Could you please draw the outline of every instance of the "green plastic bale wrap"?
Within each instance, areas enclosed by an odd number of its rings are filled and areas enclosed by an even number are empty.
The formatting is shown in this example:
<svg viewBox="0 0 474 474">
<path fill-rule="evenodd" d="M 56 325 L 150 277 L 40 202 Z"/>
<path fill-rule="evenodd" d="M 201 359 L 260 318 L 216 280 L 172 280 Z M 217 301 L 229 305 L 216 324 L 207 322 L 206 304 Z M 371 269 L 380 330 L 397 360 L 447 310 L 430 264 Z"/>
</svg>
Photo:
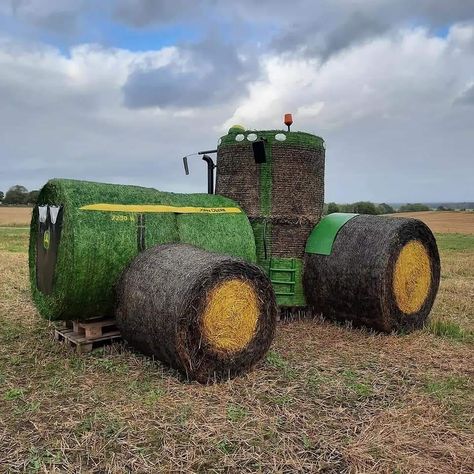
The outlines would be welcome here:
<svg viewBox="0 0 474 474">
<path fill-rule="evenodd" d="M 50 320 L 88 319 L 92 317 L 113 315 L 114 287 L 124 269 L 141 251 L 158 244 L 171 243 L 187 243 L 206 250 L 241 258 L 252 263 L 256 262 L 256 253 L 253 233 L 247 217 L 233 200 L 219 196 L 203 194 L 180 194 L 161 192 L 151 188 L 61 179 L 52 179 L 43 187 L 32 215 L 29 254 L 30 277 L 33 299 L 41 315 Z"/>
</svg>

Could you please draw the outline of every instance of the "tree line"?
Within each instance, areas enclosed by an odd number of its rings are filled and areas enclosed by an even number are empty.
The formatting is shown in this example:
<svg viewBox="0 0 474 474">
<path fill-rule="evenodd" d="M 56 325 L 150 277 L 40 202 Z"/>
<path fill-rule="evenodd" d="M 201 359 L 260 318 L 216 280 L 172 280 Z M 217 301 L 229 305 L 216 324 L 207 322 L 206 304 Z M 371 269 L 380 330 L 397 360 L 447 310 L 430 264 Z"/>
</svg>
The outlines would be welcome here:
<svg viewBox="0 0 474 474">
<path fill-rule="evenodd" d="M 338 204 L 334 202 L 331 202 L 326 205 L 325 213 L 328 214 L 339 212 L 375 215 L 390 214 L 397 212 L 408 212 L 429 211 L 430 209 L 427 205 L 419 203 L 408 203 L 401 206 L 397 211 L 390 205 L 386 203 L 375 204 L 375 203 L 368 201 L 359 201 L 351 204 Z"/>
<path fill-rule="evenodd" d="M 409 212 L 428 211 L 432 209 L 428 206 L 420 203 L 408 203 L 402 206 L 397 210 L 387 203 L 376 204 L 369 201 L 360 201 L 350 204 L 339 204 L 332 202 L 325 204 L 324 214 L 329 214 L 339 212 L 376 215 L 385 214 L 389 214 L 397 212 Z M 35 205 L 39 194 L 38 190 L 29 191 L 26 187 L 20 185 L 16 185 L 9 188 L 6 193 L 0 191 L 0 204 L 9 205 Z M 440 206 L 436 210 L 455 210 L 450 207 Z"/>
<path fill-rule="evenodd" d="M 7 192 L 0 191 L 0 204 L 9 205 L 34 205 L 36 202 L 39 194 L 39 190 L 34 190 L 30 191 L 25 187 L 20 185 L 16 185 L 9 188 Z"/>
</svg>

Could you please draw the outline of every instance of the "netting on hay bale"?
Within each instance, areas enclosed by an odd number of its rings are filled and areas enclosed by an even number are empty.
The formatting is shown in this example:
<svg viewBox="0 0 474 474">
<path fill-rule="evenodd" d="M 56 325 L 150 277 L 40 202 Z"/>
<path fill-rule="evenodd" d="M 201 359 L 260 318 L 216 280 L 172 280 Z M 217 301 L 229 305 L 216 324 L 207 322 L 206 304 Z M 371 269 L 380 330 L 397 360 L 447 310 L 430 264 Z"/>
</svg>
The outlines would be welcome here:
<svg viewBox="0 0 474 474">
<path fill-rule="evenodd" d="M 231 129 L 227 135 L 222 138 L 218 147 L 216 192 L 236 200 L 248 214 L 255 235 L 258 263 L 270 274 L 271 261 L 283 268 L 287 265 L 289 259 L 295 260 L 296 275 L 293 295 L 278 295 L 278 302 L 281 307 L 306 306 L 301 280 L 301 269 L 306 241 L 315 224 L 321 219 L 324 201 L 324 142 L 322 138 L 302 132 L 288 132 L 280 130 L 266 131 L 245 131 Z M 256 140 L 265 140 L 266 163 L 256 164 L 253 156 L 252 143 Z"/>
<path fill-rule="evenodd" d="M 275 331 L 277 308 L 271 283 L 260 268 L 241 260 L 205 251 L 189 245 L 169 244 L 148 249 L 139 255 L 124 272 L 117 288 L 116 316 L 123 335 L 130 344 L 146 354 L 151 355 L 203 383 L 232 377 L 249 369 L 265 355 L 272 341 Z"/>
<path fill-rule="evenodd" d="M 41 314 L 47 319 L 79 319 L 112 315 L 114 297 L 113 288 L 123 270 L 141 250 L 162 243 L 180 242 L 192 244 L 203 249 L 241 258 L 251 262 L 256 261 L 254 236 L 248 219 L 235 202 L 223 197 L 204 194 L 185 194 L 166 193 L 149 188 L 68 180 L 51 180 L 41 190 L 31 223 L 29 262 L 33 299 Z"/>
<path fill-rule="evenodd" d="M 348 221 L 338 232 L 330 255 L 307 254 L 305 258 L 304 287 L 308 303 L 313 311 L 321 313 L 328 318 L 343 321 L 348 321 L 386 332 L 394 330 L 411 330 L 423 327 L 436 297 L 440 279 L 440 261 L 435 239 L 431 231 L 423 222 L 413 219 L 360 215 Z"/>
<path fill-rule="evenodd" d="M 270 224 L 273 230 L 270 238 L 272 254 L 285 257 L 303 257 L 305 242 L 312 228 L 321 218 L 324 202 L 324 141 L 319 137 L 301 132 L 285 132 L 280 130 L 266 131 L 235 131 L 231 129 L 228 135 L 222 138 L 218 148 L 216 192 L 237 201 L 247 213 L 251 221 L 265 221 Z M 259 140 L 265 140 L 266 163 L 255 164 L 252 148 L 252 142 L 245 138 L 255 134 Z M 238 135 L 245 137 L 240 141 L 235 141 Z"/>
</svg>

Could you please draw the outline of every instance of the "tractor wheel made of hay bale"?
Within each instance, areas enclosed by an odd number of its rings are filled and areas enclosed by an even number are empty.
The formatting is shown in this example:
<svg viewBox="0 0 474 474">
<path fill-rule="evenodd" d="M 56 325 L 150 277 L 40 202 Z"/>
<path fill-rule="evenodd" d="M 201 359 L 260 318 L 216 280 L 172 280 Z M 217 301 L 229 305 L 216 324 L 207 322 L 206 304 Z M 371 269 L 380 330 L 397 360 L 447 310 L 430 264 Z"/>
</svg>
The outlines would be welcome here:
<svg viewBox="0 0 474 474">
<path fill-rule="evenodd" d="M 305 258 L 304 287 L 308 303 L 313 311 L 318 312 L 331 319 L 351 322 L 385 332 L 396 330 L 409 331 L 423 327 L 426 321 L 435 299 L 440 281 L 440 259 L 435 239 L 429 228 L 421 221 L 414 219 L 382 217 L 365 215 L 349 216 L 349 220 L 339 228 L 332 243 L 332 249 L 325 255 L 321 253 L 307 253 Z"/>
<path fill-rule="evenodd" d="M 117 287 L 116 317 L 123 336 L 132 346 L 144 353 L 152 356 L 185 373 L 190 378 L 205 383 L 229 378 L 248 370 L 265 355 L 273 339 L 276 325 L 277 309 L 274 292 L 270 281 L 259 267 L 242 260 L 202 250 L 196 247 L 184 244 L 169 244 L 152 247 L 138 255 L 124 272 Z"/>
</svg>

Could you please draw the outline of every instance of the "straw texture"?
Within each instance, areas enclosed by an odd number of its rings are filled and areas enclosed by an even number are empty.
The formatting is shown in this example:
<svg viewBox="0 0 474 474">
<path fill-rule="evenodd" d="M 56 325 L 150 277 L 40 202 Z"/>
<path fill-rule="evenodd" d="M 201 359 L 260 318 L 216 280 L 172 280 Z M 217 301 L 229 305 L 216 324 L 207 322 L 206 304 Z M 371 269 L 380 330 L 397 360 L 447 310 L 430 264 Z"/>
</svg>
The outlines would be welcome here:
<svg viewBox="0 0 474 474">
<path fill-rule="evenodd" d="M 258 267 L 241 260 L 205 251 L 189 245 L 171 244 L 153 247 L 140 254 L 125 271 L 117 287 L 117 301 L 116 316 L 123 335 L 130 344 L 146 354 L 151 355 L 203 383 L 229 378 L 248 370 L 265 355 L 274 336 L 277 311 L 274 294 L 270 281 Z"/>
<path fill-rule="evenodd" d="M 361 215 L 352 219 L 341 228 L 334 242 L 331 255 L 307 254 L 305 258 L 304 287 L 307 300 L 312 310 L 332 319 L 352 321 L 355 325 L 364 325 L 377 330 L 388 332 L 395 330 L 408 331 L 422 327 L 426 321 L 436 296 L 440 278 L 440 261 L 435 239 L 429 228 L 422 222 L 414 219 L 382 217 Z"/>
<path fill-rule="evenodd" d="M 236 200 L 248 214 L 255 234 L 258 263 L 268 272 L 272 258 L 293 258 L 302 259 L 307 238 L 313 228 L 321 218 L 324 201 L 324 171 L 325 161 L 324 142 L 320 137 L 302 132 L 288 132 L 280 130 L 260 131 L 231 130 L 222 138 L 219 146 L 217 163 L 218 169 L 216 189 L 218 193 Z M 248 139 L 253 134 L 265 142 L 266 163 L 256 164 L 253 157 L 252 144 Z M 286 306 L 301 306 L 305 304 L 304 297 L 300 291 L 296 297 L 277 298 L 279 304 Z M 276 137 L 283 134 L 286 140 L 280 142 Z M 243 141 L 237 141 L 236 137 L 243 137 Z M 301 273 L 297 277 L 301 281 Z"/>
</svg>

